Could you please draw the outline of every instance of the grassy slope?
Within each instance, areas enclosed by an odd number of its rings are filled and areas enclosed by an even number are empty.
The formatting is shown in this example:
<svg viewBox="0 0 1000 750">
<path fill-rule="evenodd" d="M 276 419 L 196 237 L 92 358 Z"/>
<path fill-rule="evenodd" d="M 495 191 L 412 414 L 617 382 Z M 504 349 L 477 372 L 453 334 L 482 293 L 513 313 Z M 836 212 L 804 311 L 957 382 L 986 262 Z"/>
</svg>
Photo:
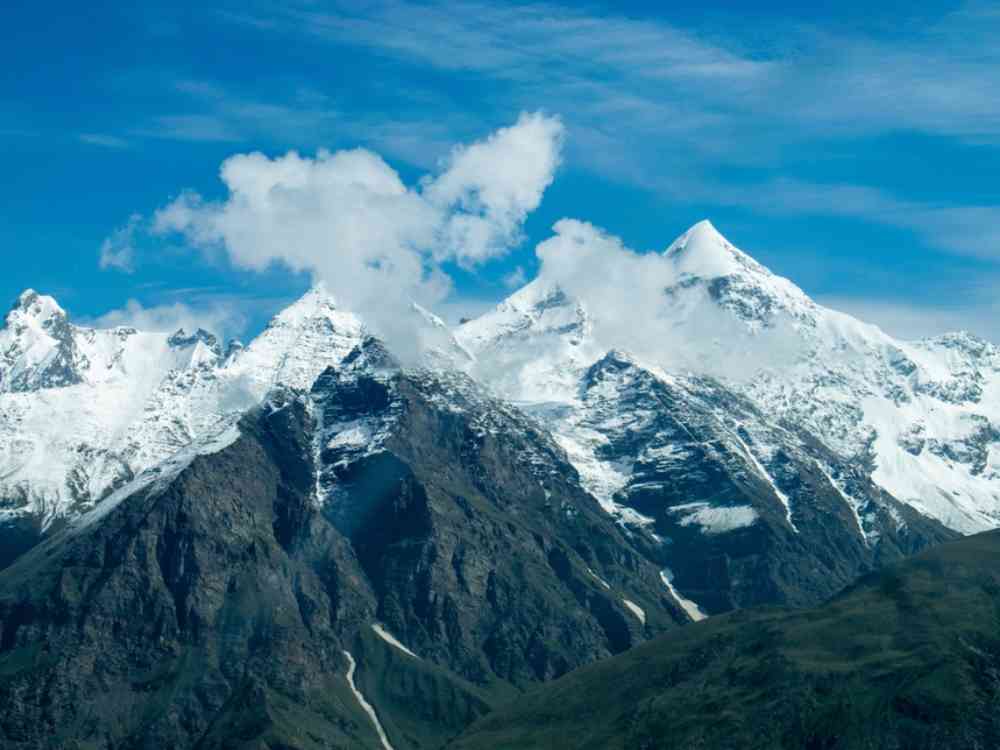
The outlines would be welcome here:
<svg viewBox="0 0 1000 750">
<path fill-rule="evenodd" d="M 609 660 L 584 667 L 482 719 L 450 747 L 459 750 L 517 748 L 646 748 L 983 748 L 1000 746 L 1000 531 L 952 542 L 867 577 L 826 605 L 803 612 L 772 608 L 739 612 L 686 627 Z"/>
</svg>

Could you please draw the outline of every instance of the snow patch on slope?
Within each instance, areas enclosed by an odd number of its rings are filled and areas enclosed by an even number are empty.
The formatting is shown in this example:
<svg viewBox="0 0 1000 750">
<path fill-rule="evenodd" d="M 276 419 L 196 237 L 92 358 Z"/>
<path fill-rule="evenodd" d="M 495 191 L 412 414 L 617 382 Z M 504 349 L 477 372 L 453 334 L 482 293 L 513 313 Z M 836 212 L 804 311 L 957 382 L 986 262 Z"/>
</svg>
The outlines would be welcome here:
<svg viewBox="0 0 1000 750">
<path fill-rule="evenodd" d="M 378 735 L 384 750 L 394 750 L 372 704 L 370 704 L 355 684 L 354 676 L 356 669 L 356 663 L 352 655 L 344 649 L 343 653 L 348 661 L 348 670 L 346 674 L 346 680 L 351 691 L 361 707 L 369 717 Z"/>
<path fill-rule="evenodd" d="M 680 516 L 678 523 L 682 526 L 697 525 L 704 534 L 713 535 L 729 532 L 741 528 L 752 526 L 758 520 L 759 515 L 755 509 L 750 506 L 711 506 L 705 502 L 696 502 L 672 506 L 669 512 Z"/>
<path fill-rule="evenodd" d="M 599 576 L 589 567 L 587 567 L 587 572 L 605 588 L 609 590 L 612 588 L 609 583 Z"/>
<path fill-rule="evenodd" d="M 664 568 L 660 573 L 661 580 L 670 593 L 681 606 L 685 613 L 694 621 L 704 620 L 707 616 L 695 602 L 681 595 L 673 585 L 673 572 L 668 568 Z"/>
<path fill-rule="evenodd" d="M 404 645 L 397 639 L 379 623 L 373 623 L 371 627 L 374 632 L 382 639 L 389 644 L 399 650 L 414 658 L 420 659 L 415 653 Z"/>
<path fill-rule="evenodd" d="M 787 495 L 779 488 L 770 474 L 765 468 L 753 452 L 746 442 L 737 432 L 733 431 L 732 435 L 741 447 L 746 457 L 760 476 L 769 484 L 775 495 L 779 500 L 784 508 L 786 521 L 793 530 L 798 534 L 798 530 L 792 518 L 791 502 Z"/>
<path fill-rule="evenodd" d="M 636 617 L 644 626 L 646 622 L 646 614 L 644 610 L 635 603 L 628 599 L 624 598 L 622 600 L 624 604 Z"/>
</svg>

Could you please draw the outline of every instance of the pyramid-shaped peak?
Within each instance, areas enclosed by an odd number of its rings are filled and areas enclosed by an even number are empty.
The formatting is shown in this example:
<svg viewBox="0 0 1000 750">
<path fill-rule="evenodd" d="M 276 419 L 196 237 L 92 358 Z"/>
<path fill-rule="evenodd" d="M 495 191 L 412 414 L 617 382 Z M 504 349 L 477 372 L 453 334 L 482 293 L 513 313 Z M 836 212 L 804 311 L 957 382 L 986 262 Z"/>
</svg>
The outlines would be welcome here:
<svg viewBox="0 0 1000 750">
<path fill-rule="evenodd" d="M 751 270 L 764 271 L 762 267 L 728 241 L 714 226 L 709 220 L 705 219 L 695 224 L 673 242 L 665 252 L 665 256 L 673 260 L 679 273 L 705 278 L 721 277 Z"/>
<path fill-rule="evenodd" d="M 26 289 L 18 297 L 7 317 L 8 323 L 17 318 L 34 320 L 43 325 L 54 319 L 66 320 L 65 312 L 53 297 L 41 294 L 33 289 Z"/>
<path fill-rule="evenodd" d="M 702 219 L 689 228 L 685 234 L 689 242 L 705 242 L 710 241 L 718 243 L 729 244 L 725 237 L 719 232 L 709 219 Z"/>
<path fill-rule="evenodd" d="M 293 324 L 318 317 L 327 317 L 340 309 L 335 298 L 323 282 L 319 280 L 308 291 L 277 314 L 275 320 L 285 324 Z"/>
<path fill-rule="evenodd" d="M 247 346 L 247 350 L 263 351 L 276 344 L 282 352 L 286 352 L 288 347 L 295 347 L 299 337 L 308 331 L 322 339 L 334 329 L 351 339 L 361 334 L 364 327 L 360 319 L 350 311 L 342 308 L 323 283 L 315 284 L 299 298 L 277 313 L 271 320 L 264 332 Z M 321 346 L 321 341 L 317 340 L 316 345 Z"/>
<path fill-rule="evenodd" d="M 310 289 L 294 304 L 312 304 L 322 306 L 336 306 L 336 300 L 333 294 L 322 280 L 314 282 Z"/>
</svg>

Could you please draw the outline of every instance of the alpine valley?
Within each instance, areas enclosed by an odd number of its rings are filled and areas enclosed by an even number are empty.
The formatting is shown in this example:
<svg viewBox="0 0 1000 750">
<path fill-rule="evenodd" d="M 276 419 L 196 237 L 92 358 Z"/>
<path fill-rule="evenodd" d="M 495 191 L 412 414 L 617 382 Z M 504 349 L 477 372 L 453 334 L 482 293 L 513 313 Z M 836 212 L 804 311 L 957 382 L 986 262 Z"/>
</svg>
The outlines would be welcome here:
<svg viewBox="0 0 1000 750">
<path fill-rule="evenodd" d="M 739 747 L 677 725 L 663 733 L 669 690 L 706 717 L 715 715 L 710 701 L 767 689 L 765 632 L 789 632 L 805 644 L 810 620 L 881 605 L 931 566 L 991 553 L 996 535 L 953 541 L 1000 526 L 1000 349 L 962 332 L 910 343 L 819 304 L 733 246 L 706 221 L 693 226 L 659 256 L 672 281 L 657 291 L 655 309 L 623 326 L 606 309 L 543 274 L 486 314 L 452 329 L 416 304 L 410 311 L 414 362 L 318 286 L 282 312 L 250 344 L 221 343 L 207 331 L 161 333 L 76 326 L 53 298 L 28 290 L 19 297 L 0 331 L 0 743 L 4 748 L 292 748 L 585 747 Z M 602 724 L 591 739 L 572 735 L 559 696 L 597 713 L 595 674 L 622 686 L 645 664 L 655 665 L 658 682 L 635 687 L 657 716 L 637 716 L 614 690 L 607 706 L 628 728 Z M 754 675 L 730 675 L 729 694 L 691 691 L 678 675 L 726 671 L 719 655 L 742 638 L 760 663 Z M 842 664 L 822 666 L 802 650 L 810 690 L 821 691 Z M 781 733 L 777 716 L 762 747 L 804 747 L 810 733 Z M 531 736 L 532 705 L 566 726 L 559 735 Z M 988 742 L 995 725 L 970 731 L 958 723 L 950 741 Z M 867 747 L 905 747 L 905 736 L 886 730 Z M 521 695 L 577 669 L 533 703 Z M 635 742 L 601 744 L 609 730 Z M 942 623 L 929 612 L 920 627 Z"/>
</svg>

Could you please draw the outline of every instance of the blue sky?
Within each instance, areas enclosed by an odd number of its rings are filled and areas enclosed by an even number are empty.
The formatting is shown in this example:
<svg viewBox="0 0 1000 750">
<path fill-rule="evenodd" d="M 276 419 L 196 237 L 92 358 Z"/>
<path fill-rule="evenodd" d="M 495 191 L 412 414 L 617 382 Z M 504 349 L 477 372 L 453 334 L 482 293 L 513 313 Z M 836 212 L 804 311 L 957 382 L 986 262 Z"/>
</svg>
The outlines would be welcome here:
<svg viewBox="0 0 1000 750">
<path fill-rule="evenodd" d="M 26 286 L 54 294 L 76 318 L 163 326 L 202 320 L 232 333 L 256 330 L 273 310 L 308 287 L 310 271 L 236 263 L 226 249 L 207 250 L 187 234 L 151 232 L 156 213 L 188 190 L 221 202 L 228 197 L 218 171 L 228 156 L 259 151 L 275 159 L 294 148 L 310 159 L 318 150 L 363 147 L 381 156 L 409 187 L 442 171 L 454 145 L 478 141 L 532 111 L 559 118 L 564 129 L 560 166 L 512 247 L 471 264 L 452 257 L 434 260 L 452 285 L 437 307 L 451 318 L 499 300 L 519 267 L 529 279 L 537 268 L 534 248 L 563 216 L 593 222 L 638 250 L 659 250 L 695 221 L 708 217 L 730 240 L 819 299 L 909 336 L 963 327 L 997 341 L 1000 276 L 1000 5 L 971 2 L 789 4 L 773 2 L 665 4 L 250 2 L 225 4 L 17 3 L 5 7 L 5 42 L 0 48 L 0 148 L 3 154 L 0 299 L 12 299 Z M 101 265 L 103 243 L 129 254 Z"/>
</svg>

